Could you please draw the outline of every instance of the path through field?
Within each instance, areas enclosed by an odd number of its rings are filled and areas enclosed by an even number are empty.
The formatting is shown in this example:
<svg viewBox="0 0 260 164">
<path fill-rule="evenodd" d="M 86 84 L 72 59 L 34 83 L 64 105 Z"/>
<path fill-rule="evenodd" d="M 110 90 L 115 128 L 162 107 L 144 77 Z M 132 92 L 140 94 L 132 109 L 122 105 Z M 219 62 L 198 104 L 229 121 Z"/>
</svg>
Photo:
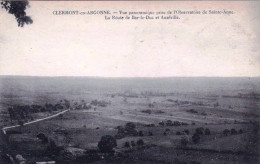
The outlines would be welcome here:
<svg viewBox="0 0 260 164">
<path fill-rule="evenodd" d="M 28 125 L 42 121 L 52 118 L 56 117 L 60 115 L 69 111 L 71 109 L 67 109 L 67 110 L 62 111 L 53 115 L 43 118 L 31 121 L 23 124 L 23 126 Z M 9 129 L 15 128 L 20 126 L 22 125 L 12 125 L 14 126 L 9 126 L 2 128 L 3 133 L 6 134 L 6 130 Z"/>
</svg>

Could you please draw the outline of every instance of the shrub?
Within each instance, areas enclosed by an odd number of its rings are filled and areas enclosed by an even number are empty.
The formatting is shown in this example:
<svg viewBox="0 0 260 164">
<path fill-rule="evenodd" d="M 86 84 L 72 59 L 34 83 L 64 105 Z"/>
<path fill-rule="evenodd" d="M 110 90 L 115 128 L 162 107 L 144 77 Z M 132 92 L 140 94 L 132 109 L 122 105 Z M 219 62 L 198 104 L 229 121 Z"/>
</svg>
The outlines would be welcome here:
<svg viewBox="0 0 260 164">
<path fill-rule="evenodd" d="M 238 132 L 234 129 L 231 129 L 230 133 L 231 131 L 231 135 L 236 135 L 237 133 Z"/>
<path fill-rule="evenodd" d="M 181 140 L 181 144 L 182 146 L 186 146 L 188 143 L 188 139 L 186 138 L 182 138 Z"/>
<path fill-rule="evenodd" d="M 223 132 L 223 133 L 226 137 L 229 133 L 230 135 L 230 131 L 227 129 L 226 128 Z"/>
<path fill-rule="evenodd" d="M 206 136 L 207 135 L 210 135 L 211 134 L 209 129 L 207 127 L 204 132 Z"/>
<path fill-rule="evenodd" d="M 176 135 L 180 135 L 182 134 L 178 131 L 177 130 Z"/>
<path fill-rule="evenodd" d="M 130 122 L 128 122 L 127 124 L 126 122 L 125 128 L 126 129 L 124 129 L 126 133 L 130 135 L 137 136 L 138 134 L 137 130 L 136 129 L 135 130 L 136 126 L 134 123 Z"/>
<path fill-rule="evenodd" d="M 144 145 L 144 141 L 141 139 L 140 138 L 137 142 L 137 145 L 140 146 Z"/>
<path fill-rule="evenodd" d="M 243 130 L 241 128 L 238 133 L 241 134 L 243 133 Z"/>
<path fill-rule="evenodd" d="M 193 143 L 197 144 L 198 142 L 199 144 L 200 139 L 200 135 L 196 133 L 192 136 L 192 139 Z"/>
<path fill-rule="evenodd" d="M 155 127 L 155 124 L 146 124 L 145 127 Z"/>
<path fill-rule="evenodd" d="M 185 133 L 188 135 L 189 135 L 189 130 L 187 129 L 185 129 L 184 132 Z"/>
<path fill-rule="evenodd" d="M 173 124 L 173 126 L 180 126 L 181 124 L 182 123 L 178 121 L 174 121 Z"/>
<path fill-rule="evenodd" d="M 196 128 L 196 133 L 200 135 L 203 135 L 203 129 L 201 128 Z"/>
<path fill-rule="evenodd" d="M 195 125 L 194 121 L 192 124 L 193 125 Z"/>
<path fill-rule="evenodd" d="M 146 113 L 151 114 L 153 112 L 149 109 L 145 110 L 140 111 L 143 113 Z"/>
<path fill-rule="evenodd" d="M 132 122 L 128 122 L 127 124 L 126 122 L 125 128 L 129 128 L 134 129 L 136 128 L 136 125 Z"/>
<path fill-rule="evenodd" d="M 194 109 L 189 109 L 191 110 L 187 110 L 187 112 L 193 113 L 197 113 L 199 112 Z"/>
<path fill-rule="evenodd" d="M 153 136 L 153 134 L 150 130 L 148 133 L 149 136 Z"/>
<path fill-rule="evenodd" d="M 48 143 L 48 138 L 45 134 L 41 133 L 40 132 L 37 136 L 37 138 L 41 140 L 43 144 L 44 143 Z"/>
<path fill-rule="evenodd" d="M 98 146 L 99 150 L 103 153 L 110 153 L 114 150 L 112 149 L 117 146 L 116 139 L 113 137 L 109 135 L 104 135 L 106 136 L 102 136 L 100 141 L 98 142 Z"/>
<path fill-rule="evenodd" d="M 138 135 L 141 136 L 143 136 L 143 131 L 139 131 Z"/>
<path fill-rule="evenodd" d="M 127 140 L 127 142 L 125 142 L 124 147 L 128 148 L 129 146 L 130 148 L 130 144 Z"/>
<path fill-rule="evenodd" d="M 167 134 L 168 133 L 164 132 L 163 135 L 166 136 Z"/>
<path fill-rule="evenodd" d="M 171 130 L 168 128 L 166 128 L 165 131 L 168 132 Z"/>
<path fill-rule="evenodd" d="M 166 124 L 162 121 L 160 122 L 159 123 L 160 126 L 164 126 Z"/>
<path fill-rule="evenodd" d="M 135 142 L 133 141 L 131 141 L 131 145 L 132 147 L 136 146 Z"/>
<path fill-rule="evenodd" d="M 167 120 L 166 122 L 166 126 L 173 126 L 173 122 L 171 120 Z"/>
</svg>

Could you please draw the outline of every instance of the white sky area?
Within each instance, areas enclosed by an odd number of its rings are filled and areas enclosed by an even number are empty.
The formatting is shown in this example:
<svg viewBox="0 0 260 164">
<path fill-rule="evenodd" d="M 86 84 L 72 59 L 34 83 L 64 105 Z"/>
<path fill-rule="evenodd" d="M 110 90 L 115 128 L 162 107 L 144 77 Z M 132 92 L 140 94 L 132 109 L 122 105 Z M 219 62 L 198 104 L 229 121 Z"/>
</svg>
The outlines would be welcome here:
<svg viewBox="0 0 260 164">
<path fill-rule="evenodd" d="M 94 76 L 117 77 L 159 77 L 182 76 L 215 76 L 219 77 L 234 76 L 260 76 L 260 17 L 259 12 L 260 6 L 259 2 L 181 2 L 78 2 L 51 2 L 31 1 L 30 6 L 27 10 L 27 15 L 31 16 L 34 22 L 30 25 L 26 25 L 22 28 L 18 27 L 14 16 L 7 13 L 4 9 L 0 9 L 0 75 L 60 76 Z M 220 10 L 225 9 L 234 11 L 235 15 L 180 15 L 180 20 L 145 20 L 136 21 L 104 20 L 104 16 L 100 15 L 89 16 L 71 15 L 56 16 L 51 13 L 55 10 L 73 10 L 86 11 L 90 10 L 131 11 L 156 11 L 179 10 Z"/>
</svg>

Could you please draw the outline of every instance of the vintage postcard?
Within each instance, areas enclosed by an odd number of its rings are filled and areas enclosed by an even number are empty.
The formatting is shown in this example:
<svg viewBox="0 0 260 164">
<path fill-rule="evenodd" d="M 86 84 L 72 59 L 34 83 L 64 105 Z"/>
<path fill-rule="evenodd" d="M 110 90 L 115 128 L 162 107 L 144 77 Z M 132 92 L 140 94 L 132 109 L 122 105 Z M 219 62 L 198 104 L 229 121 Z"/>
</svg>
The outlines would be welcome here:
<svg viewBox="0 0 260 164">
<path fill-rule="evenodd" d="M 103 164 L 230 164 L 258 164 L 260 159 L 259 131 L 260 101 L 260 2 L 256 1 L 1 1 L 0 18 L 0 164 L 84 164 L 88 163 Z"/>
</svg>

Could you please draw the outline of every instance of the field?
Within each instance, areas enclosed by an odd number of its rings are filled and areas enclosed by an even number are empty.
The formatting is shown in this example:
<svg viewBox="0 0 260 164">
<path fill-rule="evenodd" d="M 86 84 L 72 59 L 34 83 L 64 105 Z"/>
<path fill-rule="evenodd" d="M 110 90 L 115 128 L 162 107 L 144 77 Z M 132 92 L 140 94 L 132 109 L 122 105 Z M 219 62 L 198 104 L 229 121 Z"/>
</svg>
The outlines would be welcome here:
<svg viewBox="0 0 260 164">
<path fill-rule="evenodd" d="M 90 162 L 97 163 L 228 163 L 259 163 L 260 151 L 259 141 L 260 95 L 260 78 L 154 78 L 100 78 L 66 77 L 55 78 L 47 77 L 19 77 L 1 76 L 0 81 L 0 124 L 2 128 L 20 123 L 18 120 L 11 121 L 10 116 L 7 109 L 15 105 L 38 105 L 43 106 L 48 103 L 64 102 L 65 98 L 71 105 L 68 112 L 53 118 L 7 130 L 10 149 L 13 154 L 20 154 L 29 162 L 54 160 L 58 163 L 87 163 L 79 159 L 89 150 L 98 150 L 98 144 L 102 136 L 110 135 L 116 138 L 117 145 L 114 149 L 115 153 L 113 158 L 98 154 L 99 158 Z M 45 135 L 59 147 L 63 148 L 70 157 L 43 155 L 48 147 L 49 143 L 43 144 L 37 135 L 41 133 Z M 133 135 L 126 134 L 120 137 L 116 137 L 119 133 L 119 126 L 123 129 L 128 122 L 134 123 L 137 134 Z M 57 114 L 65 109 L 60 109 L 55 111 L 36 112 L 29 115 L 35 120 Z M 200 136 L 199 143 L 194 143 L 193 138 L 197 128 L 201 128 L 203 132 Z M 137 146 L 125 146 L 126 142 L 136 142 L 142 138 L 144 144 Z M 223 134 L 224 129 L 235 129 L 234 133 Z M 210 129 L 210 134 L 206 134 L 206 129 Z M 23 120 L 24 124 L 31 120 Z M 188 141 L 182 145 L 182 140 Z"/>
</svg>

